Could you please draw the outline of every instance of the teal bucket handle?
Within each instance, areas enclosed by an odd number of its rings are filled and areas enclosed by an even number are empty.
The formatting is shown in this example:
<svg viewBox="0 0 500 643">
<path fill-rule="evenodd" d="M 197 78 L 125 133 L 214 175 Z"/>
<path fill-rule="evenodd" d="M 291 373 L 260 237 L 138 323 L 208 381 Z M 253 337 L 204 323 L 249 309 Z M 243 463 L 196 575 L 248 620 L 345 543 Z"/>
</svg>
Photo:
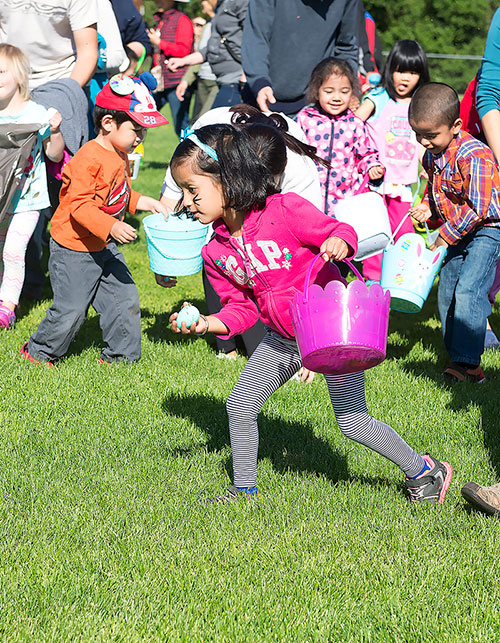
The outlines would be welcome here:
<svg viewBox="0 0 500 643">
<path fill-rule="evenodd" d="M 180 256 L 168 255 L 163 252 L 155 243 L 147 230 L 146 226 L 143 226 L 146 236 L 148 241 L 153 247 L 163 258 L 167 259 L 186 260 L 195 259 L 199 257 L 201 253 L 197 253 L 196 255 L 190 256 Z"/>
</svg>

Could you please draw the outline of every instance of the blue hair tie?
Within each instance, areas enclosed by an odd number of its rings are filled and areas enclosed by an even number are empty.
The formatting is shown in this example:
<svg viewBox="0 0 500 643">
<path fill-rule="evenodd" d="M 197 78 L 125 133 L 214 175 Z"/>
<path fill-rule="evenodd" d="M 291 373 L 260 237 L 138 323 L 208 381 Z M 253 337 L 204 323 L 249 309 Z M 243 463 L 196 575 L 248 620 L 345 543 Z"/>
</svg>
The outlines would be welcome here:
<svg viewBox="0 0 500 643">
<path fill-rule="evenodd" d="M 187 139 L 191 140 L 201 149 L 208 155 L 216 161 L 218 162 L 218 157 L 216 151 L 211 147 L 200 140 L 193 129 L 186 128 L 181 130 L 180 137 L 181 142 Z"/>
</svg>

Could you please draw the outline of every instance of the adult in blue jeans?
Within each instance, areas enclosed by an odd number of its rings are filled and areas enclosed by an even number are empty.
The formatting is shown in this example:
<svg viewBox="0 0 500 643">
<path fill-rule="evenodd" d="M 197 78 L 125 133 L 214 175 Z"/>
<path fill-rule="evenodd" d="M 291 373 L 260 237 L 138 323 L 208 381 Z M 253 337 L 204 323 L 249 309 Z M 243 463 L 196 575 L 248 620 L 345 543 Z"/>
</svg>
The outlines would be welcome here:
<svg viewBox="0 0 500 643">
<path fill-rule="evenodd" d="M 193 65 L 208 62 L 216 78 L 219 90 L 212 106 L 213 108 L 246 103 L 254 104 L 253 96 L 249 89 L 244 76 L 241 59 L 241 47 L 243 35 L 243 25 L 247 10 L 249 0 L 220 0 L 217 4 L 216 12 L 211 25 L 211 34 L 206 46 L 198 51 L 183 57 L 170 58 L 167 64 L 169 70 L 175 72 L 185 65 Z"/>
</svg>

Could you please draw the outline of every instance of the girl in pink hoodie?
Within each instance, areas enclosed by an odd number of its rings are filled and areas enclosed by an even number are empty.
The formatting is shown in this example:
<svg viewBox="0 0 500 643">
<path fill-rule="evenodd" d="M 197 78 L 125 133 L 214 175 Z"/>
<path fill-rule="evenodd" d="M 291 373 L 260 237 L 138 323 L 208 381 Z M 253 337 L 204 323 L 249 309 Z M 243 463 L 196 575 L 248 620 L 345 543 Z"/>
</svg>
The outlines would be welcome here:
<svg viewBox="0 0 500 643">
<path fill-rule="evenodd" d="M 198 129 L 179 144 L 171 160 L 172 176 L 183 193 L 183 204 L 200 223 L 214 223 L 214 236 L 202 251 L 208 276 L 221 299 L 223 309 L 215 315 L 202 316 L 188 328 L 184 322 L 178 327 L 175 312 L 171 317 L 173 331 L 201 335 L 209 331 L 223 337 L 240 334 L 253 325 L 259 316 L 267 327 L 268 332 L 248 361 L 227 403 L 235 482 L 224 495 L 211 498 L 206 502 L 224 503 L 258 495 L 256 484 L 258 441 L 257 416 L 266 400 L 302 366 L 290 317 L 289 304 L 295 293 L 303 289 L 305 272 L 320 251 L 325 261 L 312 275 L 312 279 L 321 285 L 340 275 L 329 259 L 341 260 L 354 255 L 357 249 L 356 235 L 352 227 L 328 217 L 309 202 L 293 193 L 278 194 L 276 179 L 262 163 L 251 145 L 252 128 L 265 125 L 252 125 L 240 132 L 229 125 L 214 125 Z M 337 423 L 344 434 L 390 459 L 405 472 L 408 491 L 413 502 L 442 502 L 452 475 L 452 466 L 416 452 L 390 427 L 369 415 L 365 399 L 364 372 L 345 375 L 325 375 L 326 381 Z M 270 128 L 274 173 L 285 168 L 286 148 L 280 133 Z"/>
</svg>

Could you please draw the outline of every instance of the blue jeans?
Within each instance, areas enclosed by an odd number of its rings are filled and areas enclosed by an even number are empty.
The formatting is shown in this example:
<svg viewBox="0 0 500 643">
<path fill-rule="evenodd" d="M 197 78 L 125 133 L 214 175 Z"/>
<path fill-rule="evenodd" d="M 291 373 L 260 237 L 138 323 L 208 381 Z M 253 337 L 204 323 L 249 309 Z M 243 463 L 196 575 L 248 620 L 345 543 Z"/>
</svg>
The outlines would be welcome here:
<svg viewBox="0 0 500 643">
<path fill-rule="evenodd" d="M 235 105 L 243 103 L 255 105 L 255 100 L 251 91 L 247 83 L 232 83 L 230 84 L 225 84 L 221 85 L 213 103 L 212 108 Z"/>
<path fill-rule="evenodd" d="M 462 362 L 474 366 L 479 364 L 483 352 L 487 318 L 491 312 L 492 306 L 488 299 L 488 293 L 492 285 L 498 260 L 500 256 L 500 228 L 482 227 L 468 235 L 455 245 L 449 246 L 441 272 L 438 291 L 438 305 L 445 346 L 452 362 Z"/>
<path fill-rule="evenodd" d="M 175 92 L 176 87 L 165 89 L 163 92 L 155 93 L 154 97 L 160 110 L 168 101 L 170 108 L 175 132 L 179 137 L 181 130 L 189 127 L 189 109 L 191 94 L 188 89 L 185 95 L 184 101 L 180 101 L 177 97 Z"/>
</svg>

